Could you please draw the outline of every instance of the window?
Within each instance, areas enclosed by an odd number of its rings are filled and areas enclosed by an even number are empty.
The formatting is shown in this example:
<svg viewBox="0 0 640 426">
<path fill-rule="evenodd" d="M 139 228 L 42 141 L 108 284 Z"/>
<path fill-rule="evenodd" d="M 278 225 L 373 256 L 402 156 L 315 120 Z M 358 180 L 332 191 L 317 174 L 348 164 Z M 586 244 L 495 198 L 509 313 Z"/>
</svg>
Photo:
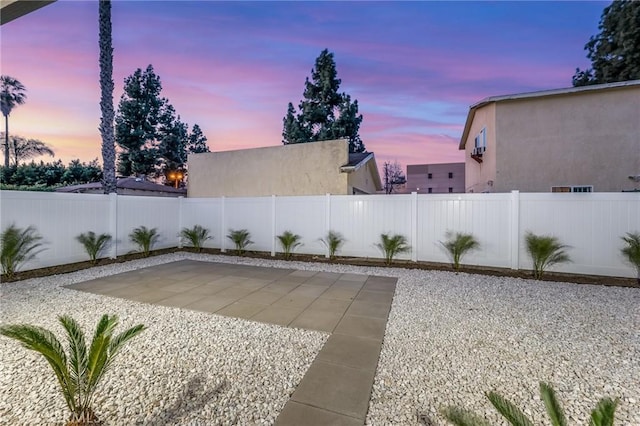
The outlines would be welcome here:
<svg viewBox="0 0 640 426">
<path fill-rule="evenodd" d="M 448 173 L 448 178 L 451 179 L 453 178 L 453 173 L 451 172 Z"/>
<path fill-rule="evenodd" d="M 428 179 L 432 179 L 433 175 L 432 177 L 432 173 L 428 173 Z"/>
<path fill-rule="evenodd" d="M 448 190 L 449 193 L 453 193 L 453 188 L 451 187 L 449 187 Z"/>
<path fill-rule="evenodd" d="M 432 193 L 432 189 L 430 186 L 428 189 L 428 193 Z"/>
<path fill-rule="evenodd" d="M 593 192 L 593 186 L 591 185 L 579 185 L 575 186 L 553 186 L 551 189 L 552 192 L 576 192 L 574 193 L 583 192 Z"/>
<path fill-rule="evenodd" d="M 479 133 L 474 139 L 475 143 L 475 147 L 478 148 L 486 147 L 486 128 L 482 128 L 482 129 Z"/>
</svg>

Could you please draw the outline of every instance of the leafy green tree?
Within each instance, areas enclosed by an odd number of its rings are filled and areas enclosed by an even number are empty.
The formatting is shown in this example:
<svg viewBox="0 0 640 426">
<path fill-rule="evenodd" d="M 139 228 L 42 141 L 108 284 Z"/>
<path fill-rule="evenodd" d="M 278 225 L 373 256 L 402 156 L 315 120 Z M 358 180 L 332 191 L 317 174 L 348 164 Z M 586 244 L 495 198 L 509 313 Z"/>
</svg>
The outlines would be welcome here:
<svg viewBox="0 0 640 426">
<path fill-rule="evenodd" d="M 204 135 L 199 125 L 195 124 L 194 125 L 188 137 L 187 149 L 188 153 L 203 153 L 210 152 L 209 146 L 207 144 L 207 139 Z"/>
<path fill-rule="evenodd" d="M 118 172 L 124 176 L 139 174 L 154 175 L 158 156 L 158 150 L 156 140 L 156 129 L 161 111 L 167 100 L 160 97 L 162 87 L 159 76 L 155 74 L 153 66 L 149 65 L 144 72 L 139 68 L 130 76 L 125 79 L 124 92 L 119 103 L 118 112 L 115 118 L 115 134 L 116 142 L 121 149 L 118 160 Z"/>
<path fill-rule="evenodd" d="M 103 175 L 100 166 L 99 167 L 97 158 L 88 163 L 83 163 L 76 159 L 71 161 L 64 171 L 61 178 L 60 183 L 64 185 L 81 184 L 100 181 Z"/>
<path fill-rule="evenodd" d="M 171 172 L 184 170 L 187 158 L 187 154 L 186 147 L 188 134 L 187 125 L 180 121 L 180 117 L 176 115 L 175 110 L 172 105 L 166 104 L 163 108 L 159 120 L 157 129 L 158 151 L 158 165 L 160 173 L 168 180 Z"/>
<path fill-rule="evenodd" d="M 116 183 L 115 162 L 116 155 L 115 150 L 114 119 L 113 92 L 114 88 L 113 75 L 113 58 L 112 35 L 111 12 L 111 0 L 102 0 L 97 3 L 99 3 L 99 46 L 100 52 L 99 57 L 101 97 L 100 101 L 101 119 L 99 128 L 101 133 L 102 143 L 101 147 L 103 162 L 103 186 L 105 194 L 114 193 L 117 191 Z"/>
<path fill-rule="evenodd" d="M 631 0 L 616 0 L 604 9 L 599 25 L 600 33 L 591 37 L 584 47 L 587 52 L 587 56 L 591 63 L 591 68 L 585 70 L 577 69 L 573 79 L 573 86 L 580 86 L 625 81 L 640 79 L 640 2 Z"/>
<path fill-rule="evenodd" d="M 349 139 L 349 152 L 364 152 L 365 148 L 358 132 L 363 117 L 358 112 L 358 100 L 352 101 L 349 95 L 339 92 L 341 81 L 337 76 L 337 72 L 333 54 L 325 48 L 316 60 L 315 65 L 311 72 L 311 80 L 307 77 L 305 81 L 304 99 L 299 104 L 300 113 L 296 113 L 292 103 L 288 104 L 287 113 L 283 120 L 283 144 L 291 144 L 345 138 Z"/>
<path fill-rule="evenodd" d="M 62 185 L 77 184 L 81 184 L 100 181 L 102 177 L 102 170 L 98 163 L 97 158 L 88 163 L 81 162 L 77 159 L 70 162 L 68 166 L 64 166 L 60 159 L 52 163 L 45 163 L 41 161 L 39 163 L 31 162 L 26 164 L 22 164 L 17 167 L 11 166 L 8 168 L 0 167 L 0 172 L 3 184 L 24 187 L 56 187 Z"/>
<path fill-rule="evenodd" d="M 9 143 L 9 134 L 8 119 L 11 112 L 17 105 L 23 105 L 26 99 L 25 87 L 21 82 L 14 78 L 7 75 L 2 75 L 0 78 L 0 109 L 5 119 L 5 125 L 4 162 L 4 166 L 9 167 L 10 152 Z"/>
<path fill-rule="evenodd" d="M 55 155 L 54 151 L 42 141 L 35 139 L 28 139 L 17 135 L 9 136 L 10 154 L 10 158 L 13 158 L 13 165 L 17 166 L 21 160 L 24 160 L 44 155 L 48 155 L 54 157 Z M 0 133 L 1 137 L 5 140 L 4 133 Z"/>
</svg>

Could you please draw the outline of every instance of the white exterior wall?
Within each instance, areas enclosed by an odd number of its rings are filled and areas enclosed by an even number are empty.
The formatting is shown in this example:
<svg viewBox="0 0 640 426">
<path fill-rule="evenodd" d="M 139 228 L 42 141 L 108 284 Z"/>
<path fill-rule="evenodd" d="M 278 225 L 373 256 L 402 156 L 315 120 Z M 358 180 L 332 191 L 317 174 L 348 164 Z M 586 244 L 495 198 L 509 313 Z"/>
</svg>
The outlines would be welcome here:
<svg viewBox="0 0 640 426">
<path fill-rule="evenodd" d="M 360 257 L 382 258 L 382 252 L 375 246 L 381 233 L 398 233 L 406 236 L 413 250 L 398 259 L 450 263 L 449 259 L 441 244 L 447 231 L 470 232 L 480 241 L 481 249 L 465 256 L 463 264 L 530 270 L 531 262 L 524 247 L 524 235 L 528 230 L 538 234 L 552 234 L 571 247 L 568 252 L 574 262 L 557 266 L 553 271 L 611 276 L 635 277 L 635 270 L 623 261 L 619 251 L 623 246 L 621 236 L 628 232 L 640 232 L 640 193 L 596 193 L 568 194 L 534 193 L 406 195 L 330 196 L 228 198 L 186 199 L 8 191 L 1 191 L 0 196 L 0 225 L 3 230 L 12 223 L 22 228 L 32 225 L 44 236 L 47 248 L 21 270 L 87 260 L 86 252 L 73 238 L 82 232 L 110 233 L 117 236 L 115 244 L 104 256 L 122 255 L 134 249 L 128 240 L 128 234 L 137 226 L 157 227 L 162 238 L 154 248 L 177 247 L 180 229 L 198 224 L 209 228 L 213 237 L 205 246 L 232 250 L 233 246 L 226 238 L 229 229 L 248 229 L 254 242 L 248 249 L 270 252 L 281 252 L 275 237 L 287 229 L 302 236 L 303 245 L 295 252 L 322 255 L 327 252 L 319 240 L 329 230 L 341 232 L 347 241 L 338 255 Z"/>
</svg>

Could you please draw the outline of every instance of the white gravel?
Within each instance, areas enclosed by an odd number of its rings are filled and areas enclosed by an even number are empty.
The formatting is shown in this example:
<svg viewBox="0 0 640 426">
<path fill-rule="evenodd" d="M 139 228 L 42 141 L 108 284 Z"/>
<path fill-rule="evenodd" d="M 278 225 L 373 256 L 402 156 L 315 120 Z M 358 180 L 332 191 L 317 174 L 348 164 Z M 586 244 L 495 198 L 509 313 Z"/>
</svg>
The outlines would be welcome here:
<svg viewBox="0 0 640 426">
<path fill-rule="evenodd" d="M 110 425 L 132 424 L 159 425 L 272 424 L 328 336 L 324 333 L 298 330 L 173 308 L 154 306 L 59 288 L 67 284 L 185 258 L 278 267 L 393 276 L 399 277 L 366 422 L 371 425 L 417 425 L 417 414 L 427 414 L 436 425 L 446 425 L 437 410 L 451 404 L 469 408 L 496 421 L 498 417 L 482 393 L 494 389 L 524 409 L 538 425 L 547 423 L 538 393 L 538 381 L 552 383 L 572 424 L 585 424 L 598 399 L 604 396 L 620 397 L 616 425 L 640 426 L 640 289 L 567 284 L 443 272 L 317 264 L 177 253 L 123 264 L 116 264 L 60 276 L 29 280 L 0 286 L 0 319 L 2 323 L 27 322 L 60 331 L 56 316 L 67 313 L 77 318 L 86 330 L 92 330 L 101 313 L 118 313 L 123 327 L 142 322 L 150 327 L 124 349 L 95 399 L 99 416 Z M 0 337 L 0 424 L 60 424 L 67 414 L 48 364 L 10 339 Z"/>
</svg>

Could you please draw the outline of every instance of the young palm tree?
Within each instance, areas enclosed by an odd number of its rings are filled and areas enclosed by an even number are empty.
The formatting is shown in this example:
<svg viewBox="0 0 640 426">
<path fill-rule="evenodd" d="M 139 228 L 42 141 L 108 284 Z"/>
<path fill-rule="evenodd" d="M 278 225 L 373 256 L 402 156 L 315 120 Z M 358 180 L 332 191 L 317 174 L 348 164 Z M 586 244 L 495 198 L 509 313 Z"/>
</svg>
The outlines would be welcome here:
<svg viewBox="0 0 640 426">
<path fill-rule="evenodd" d="M 250 239 L 250 232 L 246 229 L 236 230 L 230 229 L 227 238 L 235 244 L 236 254 L 240 256 L 245 252 L 245 248 L 249 245 L 254 243 Z"/>
<path fill-rule="evenodd" d="M 181 232 L 181 238 L 188 241 L 198 252 L 201 252 L 202 244 L 206 241 L 212 238 L 209 234 L 210 230 L 199 225 L 196 225 L 192 228 L 183 228 Z"/>
<path fill-rule="evenodd" d="M 98 255 L 112 238 L 110 234 L 101 234 L 97 236 L 93 231 L 88 231 L 90 232 L 79 234 L 81 235 L 76 236 L 76 240 L 82 244 L 90 258 L 91 263 L 94 264 L 97 262 L 97 257 Z"/>
<path fill-rule="evenodd" d="M 292 252 L 303 243 L 298 242 L 302 237 L 289 231 L 286 231 L 282 234 L 277 236 L 278 239 L 283 249 L 284 259 L 290 259 Z"/>
<path fill-rule="evenodd" d="M 42 141 L 35 139 L 27 139 L 20 136 L 14 135 L 10 137 L 10 155 L 13 159 L 14 166 L 18 166 L 20 161 L 44 155 L 55 156 L 55 152 Z M 5 139 L 4 132 L 0 132 L 0 138 Z"/>
<path fill-rule="evenodd" d="M 330 230 L 325 238 L 320 240 L 329 250 L 329 259 L 335 259 L 336 253 L 344 243 L 345 241 L 344 237 L 340 233 Z"/>
<path fill-rule="evenodd" d="M 625 256 L 626 260 L 632 264 L 636 268 L 637 272 L 637 282 L 640 286 L 640 235 L 639 231 L 634 233 L 627 233 L 625 237 L 621 237 L 626 244 L 626 246 L 621 249 L 621 253 Z"/>
<path fill-rule="evenodd" d="M 99 46 L 100 52 L 99 56 L 101 97 L 100 101 L 101 115 L 101 121 L 99 127 L 102 139 L 103 175 L 103 186 L 105 194 L 116 192 L 115 153 L 114 121 L 113 92 L 114 88 L 113 77 L 113 58 L 111 12 L 111 0 L 99 0 Z"/>
<path fill-rule="evenodd" d="M 408 252 L 412 249 L 407 243 L 407 240 L 405 236 L 397 234 L 391 236 L 388 234 L 381 234 L 381 242 L 376 244 L 376 245 L 382 252 L 384 256 L 386 265 L 390 265 L 393 260 L 397 254 Z"/>
<path fill-rule="evenodd" d="M 37 233 L 36 229 L 32 225 L 24 229 L 19 228 L 12 224 L 1 233 L 0 238 L 1 247 L 0 252 L 0 264 L 3 272 L 8 279 L 12 279 L 20 265 L 34 258 L 41 250 L 35 250 L 42 246 L 42 236 Z"/>
<path fill-rule="evenodd" d="M 0 109 L 5 119 L 4 167 L 8 168 L 10 155 L 9 152 L 9 134 L 8 119 L 10 114 L 14 107 L 24 104 L 26 97 L 26 88 L 21 82 L 14 78 L 3 74 L 0 78 Z"/>
<path fill-rule="evenodd" d="M 454 270 L 458 271 L 460 267 L 460 261 L 464 254 L 472 250 L 479 248 L 479 244 L 472 234 L 446 232 L 447 241 L 443 242 L 440 242 L 447 250 L 451 256 Z"/>
<path fill-rule="evenodd" d="M 87 347 L 84 333 L 74 319 L 68 316 L 60 316 L 59 320 L 67 334 L 68 350 L 67 354 L 61 343 L 52 332 L 43 328 L 26 324 L 4 325 L 0 327 L 0 334 L 19 341 L 25 348 L 40 353 L 51 366 L 58 380 L 62 394 L 71 413 L 67 425 L 93 425 L 100 424 L 93 407 L 94 394 L 101 380 L 110 368 L 116 355 L 123 345 L 146 328 L 142 324 L 134 326 L 115 336 L 112 334 L 118 323 L 117 316 L 104 315 L 99 321 L 90 346 Z"/>
<path fill-rule="evenodd" d="M 532 258 L 533 262 L 534 274 L 534 279 L 541 279 L 547 268 L 555 264 L 572 261 L 564 249 L 571 247 L 560 243 L 556 237 L 550 236 L 539 236 L 527 231 L 525 238 L 527 251 Z"/>
<path fill-rule="evenodd" d="M 505 398 L 495 392 L 487 392 L 486 396 L 499 413 L 513 426 L 533 426 L 534 424 L 519 408 Z M 567 421 L 562 408 L 558 400 L 552 387 L 544 382 L 540 382 L 540 394 L 545 406 L 548 415 L 553 426 L 567 426 Z M 613 400 L 609 398 L 603 398 L 598 403 L 596 407 L 591 413 L 590 426 L 613 426 L 616 409 L 619 399 Z M 456 407 L 448 407 L 441 411 L 447 420 L 457 426 L 487 426 L 490 424 L 486 420 L 470 411 Z"/>
<path fill-rule="evenodd" d="M 149 256 L 152 246 L 158 241 L 159 235 L 156 228 L 147 229 L 144 225 L 134 229 L 129 235 L 130 240 L 134 243 L 138 245 L 139 249 L 145 257 Z"/>
</svg>

